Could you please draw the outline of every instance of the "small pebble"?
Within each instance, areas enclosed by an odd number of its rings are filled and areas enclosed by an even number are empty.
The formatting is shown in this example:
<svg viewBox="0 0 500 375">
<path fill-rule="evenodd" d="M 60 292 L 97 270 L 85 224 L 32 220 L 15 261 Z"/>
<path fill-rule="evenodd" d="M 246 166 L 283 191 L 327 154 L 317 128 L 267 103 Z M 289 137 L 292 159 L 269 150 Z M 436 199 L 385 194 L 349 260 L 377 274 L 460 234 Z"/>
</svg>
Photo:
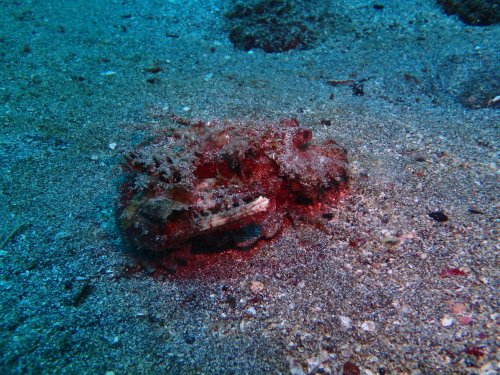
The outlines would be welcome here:
<svg viewBox="0 0 500 375">
<path fill-rule="evenodd" d="M 400 241 L 397 238 L 390 236 L 383 238 L 383 243 L 388 246 L 394 246 L 398 245 Z"/>
<path fill-rule="evenodd" d="M 458 276 L 466 276 L 466 272 L 459 268 L 443 268 L 440 273 L 439 275 L 442 279 L 443 278 Z"/>
<path fill-rule="evenodd" d="M 448 327 L 452 325 L 454 321 L 452 318 L 446 316 L 441 319 L 441 325 L 445 327 Z"/>
<path fill-rule="evenodd" d="M 257 314 L 256 309 L 253 307 L 249 307 L 246 311 L 249 315 L 254 316 Z"/>
<path fill-rule="evenodd" d="M 352 320 L 349 318 L 345 316 L 339 316 L 339 318 L 343 327 L 347 329 L 351 328 L 352 324 Z"/>
<path fill-rule="evenodd" d="M 458 303 L 453 303 L 451 307 L 451 312 L 454 314 L 459 314 L 464 313 L 467 309 L 465 304 L 456 302 Z"/>
<path fill-rule="evenodd" d="M 465 315 L 460 317 L 460 324 L 463 325 L 467 325 L 471 323 L 472 323 L 473 319 L 470 317 Z"/>
<path fill-rule="evenodd" d="M 469 213 L 474 214 L 484 214 L 484 212 L 473 207 L 470 207 L 468 210 Z"/>
<path fill-rule="evenodd" d="M 256 281 L 252 281 L 250 287 L 251 291 L 257 294 L 258 293 L 262 292 L 264 288 L 264 284 L 262 282 Z"/>
<path fill-rule="evenodd" d="M 361 324 L 361 328 L 365 331 L 367 331 L 371 332 L 375 331 L 376 327 L 374 322 L 370 321 L 366 321 Z"/>
<path fill-rule="evenodd" d="M 248 323 L 244 320 L 242 320 L 239 325 L 239 328 L 241 332 L 244 332 L 246 328 L 247 324 Z"/>
</svg>

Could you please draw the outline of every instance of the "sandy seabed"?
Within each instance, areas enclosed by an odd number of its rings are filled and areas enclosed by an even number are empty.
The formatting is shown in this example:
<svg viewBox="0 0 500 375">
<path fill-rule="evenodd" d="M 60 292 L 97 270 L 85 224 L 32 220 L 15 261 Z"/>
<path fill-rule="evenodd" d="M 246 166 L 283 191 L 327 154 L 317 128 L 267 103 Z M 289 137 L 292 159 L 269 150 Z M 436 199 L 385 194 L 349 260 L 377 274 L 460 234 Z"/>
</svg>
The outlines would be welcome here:
<svg viewBox="0 0 500 375">
<path fill-rule="evenodd" d="M 499 26 L 473 27 L 443 13 L 434 1 L 379 1 L 385 8 L 374 9 L 372 1 L 335 1 L 338 20 L 335 32 L 314 48 L 273 54 L 235 49 L 227 37 L 223 16 L 229 1 L 74 1 L 68 2 L 46 1 L 0 1 L 0 60 L 0 220 L 0 372 L 5 373 L 40 374 L 316 374 L 494 374 L 498 369 L 498 168 L 499 115 L 494 108 L 468 109 L 459 101 L 464 92 L 499 81 Z M 163 114 L 172 112 L 191 119 L 277 122 L 281 118 L 296 117 L 320 139 L 333 138 L 348 150 L 351 178 L 348 196 L 329 209 L 323 230 L 308 224 L 290 227 L 249 254 L 228 250 L 214 265 L 202 266 L 188 277 L 176 275 L 156 277 L 154 267 L 137 268 L 120 235 L 114 217 L 122 154 L 165 123 Z M 330 85 L 327 80 L 353 80 L 363 82 L 363 95 L 354 95 L 350 85 Z M 428 215 L 442 211 L 449 219 L 440 223 Z"/>
</svg>

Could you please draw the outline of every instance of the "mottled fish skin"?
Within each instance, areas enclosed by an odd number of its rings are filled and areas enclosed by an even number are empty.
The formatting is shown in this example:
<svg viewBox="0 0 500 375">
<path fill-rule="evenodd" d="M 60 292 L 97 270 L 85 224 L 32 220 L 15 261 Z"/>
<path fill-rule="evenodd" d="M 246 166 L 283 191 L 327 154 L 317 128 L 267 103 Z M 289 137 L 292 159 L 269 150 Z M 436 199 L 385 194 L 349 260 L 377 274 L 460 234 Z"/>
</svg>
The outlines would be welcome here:
<svg viewBox="0 0 500 375">
<path fill-rule="evenodd" d="M 218 122 L 188 124 L 182 121 L 183 128 L 139 146 L 126 155 L 124 167 L 127 182 L 122 185 L 119 209 L 119 219 L 122 230 L 132 245 L 139 250 L 159 252 L 172 252 L 195 243 L 197 247 L 217 247 L 221 243 L 231 247 L 248 248 L 262 238 L 273 238 L 281 229 L 286 216 L 294 222 L 303 218 L 312 223 L 322 204 L 334 201 L 345 190 L 348 181 L 347 158 L 344 150 L 333 139 L 318 143 L 314 140 L 312 131 L 301 127 L 296 119 L 285 119 L 276 124 L 265 124 Z"/>
</svg>

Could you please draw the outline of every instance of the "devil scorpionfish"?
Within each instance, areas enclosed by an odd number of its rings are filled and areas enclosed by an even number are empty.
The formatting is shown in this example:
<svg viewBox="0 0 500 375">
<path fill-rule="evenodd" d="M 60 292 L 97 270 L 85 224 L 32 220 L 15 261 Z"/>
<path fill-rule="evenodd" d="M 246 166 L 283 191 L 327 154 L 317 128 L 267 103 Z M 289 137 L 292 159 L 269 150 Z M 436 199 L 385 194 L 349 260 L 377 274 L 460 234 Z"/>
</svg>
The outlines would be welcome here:
<svg viewBox="0 0 500 375">
<path fill-rule="evenodd" d="M 278 233 L 286 222 L 306 221 L 319 214 L 325 204 L 333 203 L 345 190 L 348 180 L 346 151 L 333 140 L 314 142 L 312 130 L 300 127 L 296 119 L 281 120 L 278 124 L 215 122 L 190 123 L 175 117 L 176 122 L 182 125 L 180 129 L 168 131 L 151 142 L 141 144 L 126 155 L 123 167 L 126 177 L 121 189 L 118 216 L 121 229 L 134 248 L 150 253 L 155 252 L 171 254 L 188 249 L 190 253 L 203 252 L 232 248 L 248 248 L 261 239 L 270 239 Z"/>
</svg>

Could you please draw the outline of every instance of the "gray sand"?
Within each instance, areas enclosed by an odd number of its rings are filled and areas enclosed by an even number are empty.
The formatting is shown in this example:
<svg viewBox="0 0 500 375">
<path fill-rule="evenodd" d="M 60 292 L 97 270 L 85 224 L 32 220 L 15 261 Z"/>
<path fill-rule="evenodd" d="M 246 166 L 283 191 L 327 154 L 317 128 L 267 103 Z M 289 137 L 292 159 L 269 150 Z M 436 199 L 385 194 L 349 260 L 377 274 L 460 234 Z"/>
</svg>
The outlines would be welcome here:
<svg viewBox="0 0 500 375">
<path fill-rule="evenodd" d="M 465 84 L 475 77 L 492 78 L 499 72 L 499 27 L 471 27 L 443 14 L 433 1 L 378 1 L 386 7 L 381 12 L 372 8 L 372 1 L 338 1 L 338 31 L 315 49 L 274 54 L 236 50 L 228 40 L 222 18 L 227 1 L 76 1 L 68 2 L 43 1 L 1 2 L 0 57 L 0 120 L 0 235 L 6 240 L 0 252 L 0 372 L 31 374 L 243 374 L 312 373 L 377 374 L 493 374 L 497 371 L 498 255 L 498 109 L 467 110 L 456 100 Z M 349 151 L 352 180 L 348 196 L 331 209 L 332 220 L 324 220 L 326 231 L 307 224 L 285 229 L 274 241 L 261 244 L 249 257 L 234 251 L 220 254 L 221 260 L 191 277 L 153 277 L 154 268 L 128 273 L 136 261 L 127 251 L 114 221 L 121 155 L 159 126 L 158 116 L 171 111 L 189 119 L 272 120 L 295 116 L 319 138 L 334 138 Z M 364 96 L 354 96 L 349 86 L 329 86 L 326 81 L 352 79 L 364 79 Z M 440 223 L 430 218 L 427 213 L 441 209 L 450 220 Z M 159 73 L 145 71 L 154 66 L 162 67 Z"/>
</svg>

